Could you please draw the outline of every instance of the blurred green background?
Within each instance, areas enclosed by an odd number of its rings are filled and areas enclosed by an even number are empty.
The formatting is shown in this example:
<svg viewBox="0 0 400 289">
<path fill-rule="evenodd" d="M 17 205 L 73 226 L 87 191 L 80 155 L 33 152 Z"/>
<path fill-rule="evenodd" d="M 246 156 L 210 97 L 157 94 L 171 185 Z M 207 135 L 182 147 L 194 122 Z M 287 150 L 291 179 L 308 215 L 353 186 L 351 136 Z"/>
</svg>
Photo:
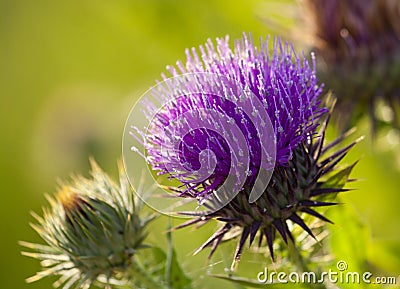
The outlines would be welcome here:
<svg viewBox="0 0 400 289">
<path fill-rule="evenodd" d="M 206 39 L 230 35 L 232 39 L 239 38 L 244 31 L 251 31 L 255 38 L 272 33 L 265 21 L 269 12 L 264 1 L 210 1 L 123 0 L 105 1 L 84 0 L 54 1 L 47 0 L 27 1 L 14 1 L 0 0 L 0 31 L 1 151 L 1 188 L 4 198 L 0 205 L 1 236 L 0 241 L 1 257 L 0 288 L 50 288 L 51 279 L 32 284 L 25 284 L 24 280 L 39 269 L 39 262 L 20 255 L 18 240 L 39 241 L 29 224 L 32 220 L 29 211 L 39 212 L 46 203 L 43 193 L 53 193 L 57 178 L 67 178 L 72 172 L 87 175 L 89 156 L 93 156 L 105 170 L 115 176 L 117 172 L 116 161 L 120 156 L 124 122 L 131 107 L 165 70 L 165 66 L 184 58 L 184 48 L 203 44 Z M 341 197 L 349 216 L 356 220 L 357 228 L 350 232 L 346 228 L 348 220 L 337 215 L 332 235 L 337 241 L 336 258 L 350 261 L 355 253 L 371 267 L 385 275 L 398 275 L 400 271 L 400 229 L 399 224 L 400 150 L 398 133 L 391 131 L 383 131 L 373 145 L 369 136 L 368 122 L 363 120 L 356 135 L 366 134 L 367 138 L 352 151 L 346 162 L 362 158 L 352 176 L 361 180 L 350 185 L 358 189 Z M 186 271 L 194 277 L 204 274 L 206 252 L 193 258 L 190 253 L 212 233 L 215 226 L 211 224 L 195 232 L 189 229 L 180 231 L 174 235 L 179 257 Z M 166 217 L 153 227 L 154 233 L 153 240 L 163 239 Z M 199 281 L 200 286 L 216 286 L 226 281 Z M 222 253 L 215 258 L 231 258 L 230 254 Z M 362 239 L 363 247 L 358 247 L 360 243 L 358 239 Z"/>
</svg>

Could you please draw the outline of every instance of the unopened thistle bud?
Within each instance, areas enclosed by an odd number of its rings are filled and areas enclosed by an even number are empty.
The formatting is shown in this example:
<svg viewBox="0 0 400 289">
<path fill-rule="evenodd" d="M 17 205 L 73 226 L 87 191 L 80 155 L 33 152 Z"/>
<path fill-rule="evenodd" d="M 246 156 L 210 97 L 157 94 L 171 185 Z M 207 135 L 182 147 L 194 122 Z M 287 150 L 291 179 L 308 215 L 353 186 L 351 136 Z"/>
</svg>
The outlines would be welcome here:
<svg viewBox="0 0 400 289">
<path fill-rule="evenodd" d="M 23 252 L 23 254 L 41 260 L 43 270 L 27 280 L 32 282 L 51 275 L 60 275 L 59 279 L 54 286 L 67 289 L 73 286 L 77 288 L 87 288 L 100 277 L 107 285 L 116 273 L 126 269 L 131 263 L 136 251 L 142 247 L 146 234 L 144 230 L 147 222 L 151 219 L 144 219 L 138 216 L 141 204 L 135 196 L 129 184 L 121 165 L 120 168 L 120 183 L 116 183 L 98 167 L 96 163 L 92 160 L 92 179 L 87 179 L 80 176 L 74 178 L 70 184 L 62 184 L 57 194 L 53 197 L 49 197 L 50 209 L 44 209 L 44 217 L 34 215 L 38 222 L 32 226 L 45 242 L 45 245 L 22 242 L 20 243 L 34 252 Z"/>
<path fill-rule="evenodd" d="M 323 201 L 324 196 L 337 194 L 342 191 L 352 166 L 337 173 L 336 178 L 327 181 L 337 165 L 355 143 L 333 153 L 327 152 L 341 142 L 344 136 L 328 146 L 324 146 L 324 136 L 328 118 L 327 109 L 320 105 L 321 88 L 318 84 L 314 67 L 309 64 L 305 57 L 297 55 L 292 46 L 277 40 L 271 54 L 266 41 L 261 41 L 261 47 L 256 47 L 248 37 L 236 42 L 234 51 L 230 49 L 228 39 L 218 39 L 216 48 L 211 41 L 201 48 L 201 59 L 194 49 L 187 52 L 187 64 L 177 62 L 178 69 L 169 68 L 174 77 L 170 82 L 165 77 L 167 89 L 156 89 L 160 103 L 168 103 L 160 109 L 151 104 L 145 109 L 152 120 L 146 133 L 141 134 L 146 151 L 143 155 L 152 168 L 181 182 L 181 186 L 171 190 L 180 192 L 179 197 L 197 199 L 200 206 L 204 205 L 209 211 L 189 212 L 191 216 L 198 216 L 178 227 L 202 223 L 215 218 L 223 223 L 222 227 L 203 244 L 199 250 L 211 245 L 211 256 L 223 238 L 234 229 L 240 229 L 241 233 L 234 259 L 238 262 L 246 239 L 252 243 L 257 235 L 266 241 L 273 259 L 273 243 L 278 234 L 286 241 L 293 238 L 287 222 L 295 223 L 313 236 L 313 232 L 302 218 L 306 214 L 331 222 L 315 209 L 336 204 Z M 238 191 L 226 191 L 226 181 L 233 176 L 244 177 L 240 188 L 231 186 Z M 234 197 L 222 206 L 217 202 L 231 193 Z M 271 174 L 261 175 L 266 162 Z M 269 132 L 265 142 L 261 137 L 264 131 Z M 237 161 L 246 151 L 248 157 Z M 255 190 L 256 199 L 251 197 Z M 315 130 L 321 125 L 319 133 Z"/>
<path fill-rule="evenodd" d="M 399 126 L 400 89 L 400 1 L 396 0 L 305 0 L 305 7 L 309 13 L 305 15 L 311 22 L 312 36 L 318 61 L 318 70 L 320 77 L 325 83 L 328 89 L 332 89 L 338 99 L 338 109 L 334 112 L 338 117 L 338 125 L 345 128 L 361 116 L 369 112 L 371 117 L 374 131 L 378 121 L 382 123 L 390 123 L 395 126 Z M 384 116 L 378 119 L 378 108 L 383 105 L 388 108 L 384 110 Z"/>
</svg>

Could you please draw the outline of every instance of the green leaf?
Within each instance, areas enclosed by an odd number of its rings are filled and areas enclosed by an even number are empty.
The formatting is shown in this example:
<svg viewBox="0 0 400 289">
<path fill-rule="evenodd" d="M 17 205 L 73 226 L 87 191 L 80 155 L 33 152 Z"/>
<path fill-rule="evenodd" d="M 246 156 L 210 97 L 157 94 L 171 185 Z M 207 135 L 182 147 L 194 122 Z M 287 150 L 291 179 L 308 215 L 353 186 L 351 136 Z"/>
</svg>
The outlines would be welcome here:
<svg viewBox="0 0 400 289">
<path fill-rule="evenodd" d="M 370 240 L 370 233 L 367 227 L 361 221 L 352 208 L 347 205 L 344 205 L 336 208 L 330 211 L 330 217 L 334 220 L 336 225 L 330 227 L 331 232 L 329 240 L 330 250 L 334 257 L 334 263 L 331 269 L 338 271 L 337 267 L 337 262 L 341 261 L 347 263 L 347 268 L 345 272 L 363 272 L 370 271 L 367 260 L 368 247 Z M 359 288 L 357 284 L 345 284 L 341 284 L 341 288 L 348 289 Z"/>
<path fill-rule="evenodd" d="M 399 270 L 400 266 L 400 243 L 396 240 L 381 240 L 383 239 L 377 240 L 376 239 L 371 241 L 370 248 L 367 252 L 368 260 L 375 266 L 381 270 L 385 270 L 388 275 L 394 275 L 392 276 L 398 275 Z"/>
<path fill-rule="evenodd" d="M 158 269 L 155 273 L 161 276 L 165 274 L 166 263 L 167 255 L 165 252 L 165 251 L 158 247 L 152 247 L 150 248 L 151 252 L 151 258 L 153 258 L 153 262 L 157 265 Z"/>
<path fill-rule="evenodd" d="M 343 169 L 331 176 L 326 180 L 322 186 L 322 188 L 343 188 L 349 178 L 351 172 L 354 167 L 357 164 L 358 160 L 351 165 Z"/>
<path fill-rule="evenodd" d="M 185 274 L 181 267 L 177 258 L 176 252 L 173 246 L 172 237 L 169 229 L 167 234 L 168 246 L 168 250 L 166 258 L 165 277 L 168 284 L 170 288 L 179 289 L 188 289 L 192 288 L 191 284 L 192 280 Z"/>
</svg>

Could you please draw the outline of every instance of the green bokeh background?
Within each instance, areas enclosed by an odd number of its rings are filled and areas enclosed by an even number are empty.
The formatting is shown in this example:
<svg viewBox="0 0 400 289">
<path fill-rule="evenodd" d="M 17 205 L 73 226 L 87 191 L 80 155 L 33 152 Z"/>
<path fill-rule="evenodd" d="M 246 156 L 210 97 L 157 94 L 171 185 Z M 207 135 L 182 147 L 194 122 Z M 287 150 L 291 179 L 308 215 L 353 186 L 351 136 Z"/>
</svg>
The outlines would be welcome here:
<svg viewBox="0 0 400 289">
<path fill-rule="evenodd" d="M 2 198 L 0 213 L 1 230 L 0 247 L 1 253 L 0 288 L 50 288 L 51 281 L 47 280 L 28 285 L 23 281 L 39 269 L 38 262 L 20 255 L 18 240 L 40 241 L 28 224 L 32 220 L 29 211 L 39 212 L 46 203 L 44 193 L 54 192 L 57 178 L 66 178 L 73 172 L 88 175 L 88 156 L 93 156 L 106 171 L 116 176 L 116 160 L 120 158 L 122 134 L 125 120 L 132 105 L 160 76 L 167 64 L 174 64 L 177 59 L 184 59 L 184 48 L 203 44 L 206 39 L 230 35 L 232 39 L 240 37 L 243 31 L 251 31 L 255 39 L 271 32 L 264 20 L 269 13 L 264 1 L 204 1 L 130 0 L 99 1 L 89 0 L 78 1 L 22 0 L 14 1 L 0 0 L 0 53 L 1 183 Z M 368 258 L 368 264 L 383 274 L 398 276 L 400 272 L 400 221 L 399 198 L 400 177 L 399 136 L 390 130 L 380 133 L 373 145 L 370 137 L 367 120 L 362 120 L 356 135 L 366 134 L 366 139 L 354 149 L 346 160 L 348 163 L 362 157 L 352 176 L 361 180 L 350 185 L 358 189 L 341 197 L 350 216 L 362 224 L 363 235 L 346 230 L 347 219 L 339 217 L 332 234 L 337 238 L 339 246 L 337 259 L 351 260 L 357 248 Z M 216 227 L 211 224 L 198 231 L 184 230 L 174 234 L 179 257 L 185 269 L 194 276 L 202 274 L 207 264 L 204 253 L 192 258 L 191 253 Z M 153 240 L 162 240 L 166 222 L 165 217 L 152 227 Z M 228 284 L 223 281 L 205 281 L 208 287 Z M 362 250 L 358 246 L 359 238 L 365 243 Z"/>
</svg>

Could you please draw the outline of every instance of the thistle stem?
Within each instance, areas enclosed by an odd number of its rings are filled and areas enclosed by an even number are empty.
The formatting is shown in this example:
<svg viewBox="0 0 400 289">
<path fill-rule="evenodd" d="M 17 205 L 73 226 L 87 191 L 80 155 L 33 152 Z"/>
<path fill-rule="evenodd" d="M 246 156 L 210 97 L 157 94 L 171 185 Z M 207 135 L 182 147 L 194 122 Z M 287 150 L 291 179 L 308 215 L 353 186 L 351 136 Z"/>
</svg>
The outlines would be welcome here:
<svg viewBox="0 0 400 289">
<path fill-rule="evenodd" d="M 138 288 L 139 288 L 137 284 L 140 284 L 140 288 L 155 289 L 170 289 L 168 285 L 163 284 L 160 280 L 156 280 L 151 274 L 142 267 L 140 263 L 135 260 L 133 260 L 128 270 L 127 271 L 127 275 L 128 281 L 131 285 L 133 289 Z"/>
<path fill-rule="evenodd" d="M 302 272 L 311 272 L 308 266 L 308 262 L 304 258 L 298 250 L 292 240 L 289 239 L 288 242 L 289 257 L 296 266 L 298 271 Z M 311 289 L 332 289 L 324 283 L 304 283 L 304 285 Z"/>
</svg>

